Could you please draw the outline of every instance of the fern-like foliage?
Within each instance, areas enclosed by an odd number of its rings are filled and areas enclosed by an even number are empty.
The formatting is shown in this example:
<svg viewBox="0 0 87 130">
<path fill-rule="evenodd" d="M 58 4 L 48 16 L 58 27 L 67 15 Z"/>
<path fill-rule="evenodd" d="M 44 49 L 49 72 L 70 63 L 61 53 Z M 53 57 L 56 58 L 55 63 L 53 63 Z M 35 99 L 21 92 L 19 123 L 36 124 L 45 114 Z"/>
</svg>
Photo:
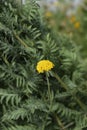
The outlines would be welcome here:
<svg viewBox="0 0 87 130">
<path fill-rule="evenodd" d="M 39 13 L 40 11 L 38 4 L 35 0 L 30 0 L 26 2 L 26 4 L 20 6 L 14 1 L 10 0 L 4 1 L 6 0 L 1 0 L 0 3 L 0 129 L 3 130 L 63 130 L 87 130 L 87 119 L 86 115 L 87 105 L 87 88 L 86 81 L 87 77 L 86 74 L 87 72 L 85 63 L 83 64 L 77 48 L 71 40 L 65 36 L 63 36 L 47 31 L 49 30 L 44 24 L 43 26 L 42 20 Z M 36 71 L 36 66 L 38 61 L 42 60 L 47 59 L 54 63 L 53 71 L 49 71 L 46 76 L 46 73 L 40 74 Z M 48 86 L 50 86 L 50 97 L 49 95 Z"/>
</svg>

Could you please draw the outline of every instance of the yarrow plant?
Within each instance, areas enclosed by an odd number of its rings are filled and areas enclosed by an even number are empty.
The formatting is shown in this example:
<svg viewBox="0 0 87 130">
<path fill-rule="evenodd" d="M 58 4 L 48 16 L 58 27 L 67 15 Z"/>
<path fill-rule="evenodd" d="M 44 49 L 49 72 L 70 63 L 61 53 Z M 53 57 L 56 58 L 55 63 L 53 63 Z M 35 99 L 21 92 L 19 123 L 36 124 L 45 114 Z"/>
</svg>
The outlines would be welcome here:
<svg viewBox="0 0 87 130">
<path fill-rule="evenodd" d="M 87 87 L 86 69 L 82 67 L 82 61 L 77 49 L 73 42 L 67 37 L 54 32 L 47 27 L 40 14 L 39 6 L 35 0 L 26 0 L 27 3 L 21 6 L 17 4 L 12 0 L 0 0 L 0 130 L 84 130 L 82 129 L 87 130 Z"/>
<path fill-rule="evenodd" d="M 54 65 L 51 61 L 47 60 L 42 60 L 38 62 L 36 68 L 39 73 L 43 73 L 48 71 L 52 69 L 54 66 Z"/>
</svg>

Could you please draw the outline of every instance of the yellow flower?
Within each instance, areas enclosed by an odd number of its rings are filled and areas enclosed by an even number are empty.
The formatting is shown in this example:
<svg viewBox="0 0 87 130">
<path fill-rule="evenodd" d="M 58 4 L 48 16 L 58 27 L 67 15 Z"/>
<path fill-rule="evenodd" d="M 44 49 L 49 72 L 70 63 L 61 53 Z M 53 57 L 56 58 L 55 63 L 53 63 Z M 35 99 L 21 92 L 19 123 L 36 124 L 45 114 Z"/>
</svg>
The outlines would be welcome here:
<svg viewBox="0 0 87 130">
<path fill-rule="evenodd" d="M 76 22 L 74 25 L 74 26 L 77 30 L 80 26 L 80 22 Z"/>
<path fill-rule="evenodd" d="M 38 62 L 36 68 L 36 69 L 39 73 L 43 73 L 50 70 L 54 67 L 54 65 L 51 61 L 47 60 L 42 60 Z"/>
<path fill-rule="evenodd" d="M 49 11 L 48 10 L 45 14 L 45 17 L 48 18 L 52 17 L 52 13 Z"/>
<path fill-rule="evenodd" d="M 59 2 L 57 1 L 56 1 L 52 4 L 56 7 L 59 6 Z"/>
<path fill-rule="evenodd" d="M 76 21 L 76 17 L 74 16 L 72 16 L 70 20 L 71 23 L 74 23 Z"/>
</svg>

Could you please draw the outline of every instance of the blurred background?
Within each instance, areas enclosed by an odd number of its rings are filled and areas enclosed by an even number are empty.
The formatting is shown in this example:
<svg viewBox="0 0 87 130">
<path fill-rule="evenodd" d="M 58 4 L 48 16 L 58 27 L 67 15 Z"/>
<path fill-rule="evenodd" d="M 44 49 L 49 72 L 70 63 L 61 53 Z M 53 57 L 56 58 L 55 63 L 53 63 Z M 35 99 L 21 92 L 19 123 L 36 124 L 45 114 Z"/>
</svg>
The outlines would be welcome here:
<svg viewBox="0 0 87 130">
<path fill-rule="evenodd" d="M 67 35 L 74 41 L 75 41 L 75 42 L 80 50 L 81 53 L 84 59 L 85 58 L 87 57 L 87 0 L 40 0 L 39 3 L 40 4 L 43 15 L 43 19 L 47 20 L 46 21 L 47 26 L 57 33 L 61 33 Z"/>
</svg>

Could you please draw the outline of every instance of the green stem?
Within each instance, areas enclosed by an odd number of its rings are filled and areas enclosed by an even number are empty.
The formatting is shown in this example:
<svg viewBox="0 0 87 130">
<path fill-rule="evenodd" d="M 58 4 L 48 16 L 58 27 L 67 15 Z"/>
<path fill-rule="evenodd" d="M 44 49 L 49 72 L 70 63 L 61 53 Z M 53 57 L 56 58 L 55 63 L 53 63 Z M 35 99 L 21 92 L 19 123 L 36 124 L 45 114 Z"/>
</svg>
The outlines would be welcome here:
<svg viewBox="0 0 87 130">
<path fill-rule="evenodd" d="M 4 56 L 2 57 L 5 63 L 9 66 L 9 63 L 6 57 L 7 56 Z"/>
<path fill-rule="evenodd" d="M 59 74 L 57 74 L 53 72 L 52 72 L 54 76 L 58 81 L 65 90 L 68 90 L 68 86 L 64 83 L 58 75 Z M 85 104 L 80 101 L 80 98 L 79 100 L 76 96 L 74 97 L 76 101 L 82 109 L 83 110 L 85 110 Z"/>
<path fill-rule="evenodd" d="M 64 126 L 59 117 L 54 113 L 54 116 L 58 125 L 61 127 L 61 130 L 65 130 Z"/>
<path fill-rule="evenodd" d="M 51 103 L 51 95 L 50 84 L 49 79 L 46 71 L 46 77 L 48 89 L 48 93 L 49 99 L 50 105 Z"/>
<path fill-rule="evenodd" d="M 73 123 L 75 122 L 71 122 L 64 127 L 65 129 L 70 127 L 75 124 Z"/>
<path fill-rule="evenodd" d="M 48 114 L 47 114 L 44 122 L 42 126 L 42 129 L 40 130 L 45 130 L 46 125 L 48 116 L 50 115 Z"/>
<path fill-rule="evenodd" d="M 15 37 L 21 44 L 27 48 L 28 48 L 28 45 L 17 35 L 14 31 L 13 33 Z"/>
<path fill-rule="evenodd" d="M 67 90 L 67 86 L 66 85 L 56 73 L 53 73 L 53 74 L 55 77 L 65 90 Z"/>
</svg>

